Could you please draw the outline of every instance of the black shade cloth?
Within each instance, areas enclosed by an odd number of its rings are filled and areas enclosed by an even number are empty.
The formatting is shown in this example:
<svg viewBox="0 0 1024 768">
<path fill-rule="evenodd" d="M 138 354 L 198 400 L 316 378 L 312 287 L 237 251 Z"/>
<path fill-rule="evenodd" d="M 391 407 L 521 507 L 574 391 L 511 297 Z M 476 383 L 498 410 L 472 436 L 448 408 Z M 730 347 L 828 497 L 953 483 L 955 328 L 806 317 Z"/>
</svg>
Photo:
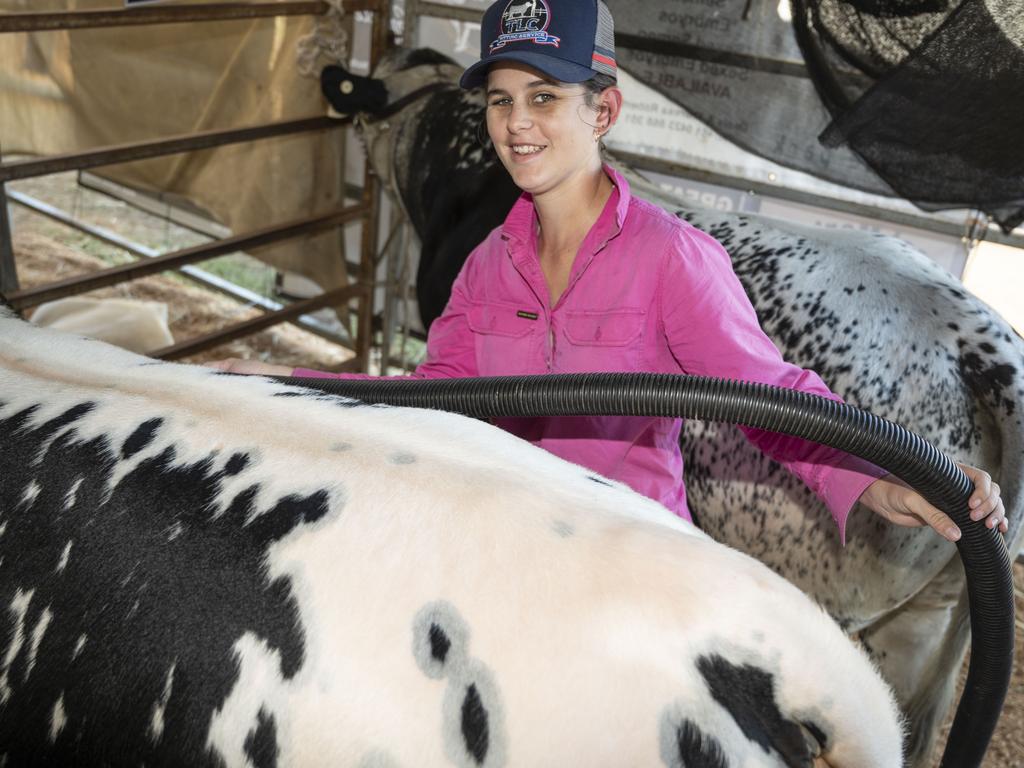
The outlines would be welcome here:
<svg viewBox="0 0 1024 768">
<path fill-rule="evenodd" d="M 730 141 L 764 158 L 847 187 L 878 194 L 903 196 L 925 209 L 978 208 L 987 212 L 1007 231 L 1024 219 L 1023 122 L 1024 52 L 1021 48 L 1024 0 L 792 0 L 792 24 L 777 0 L 606 0 L 615 17 L 619 66 L 697 117 Z"/>
<path fill-rule="evenodd" d="M 925 12 L 917 16 L 899 16 L 899 10 L 914 3 L 859 0 L 855 6 L 868 6 L 872 13 L 832 0 L 794 0 L 794 23 L 817 86 L 835 120 L 821 136 L 827 146 L 849 145 L 901 194 L 926 210 L 970 206 L 987 212 L 1007 232 L 1024 220 L 1024 0 L 964 0 L 947 14 Z M 882 73 L 871 88 L 854 99 L 835 81 L 827 61 L 836 56 Z"/>
</svg>

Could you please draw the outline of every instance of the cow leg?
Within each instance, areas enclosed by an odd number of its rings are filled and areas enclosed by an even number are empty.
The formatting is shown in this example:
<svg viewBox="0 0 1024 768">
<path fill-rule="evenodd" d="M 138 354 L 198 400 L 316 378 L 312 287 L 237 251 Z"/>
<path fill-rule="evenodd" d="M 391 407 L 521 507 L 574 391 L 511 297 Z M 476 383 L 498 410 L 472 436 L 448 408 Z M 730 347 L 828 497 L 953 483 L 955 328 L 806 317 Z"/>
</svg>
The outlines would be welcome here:
<svg viewBox="0 0 1024 768">
<path fill-rule="evenodd" d="M 939 574 L 917 594 L 895 611 L 859 633 L 859 637 L 879 667 L 883 676 L 893 689 L 901 709 L 907 719 L 908 733 L 906 748 L 907 768 L 925 768 L 932 764 L 931 757 L 938 731 L 949 710 L 955 689 L 955 683 L 970 638 L 967 601 L 964 589 L 963 568 L 958 558 L 953 558 Z"/>
</svg>

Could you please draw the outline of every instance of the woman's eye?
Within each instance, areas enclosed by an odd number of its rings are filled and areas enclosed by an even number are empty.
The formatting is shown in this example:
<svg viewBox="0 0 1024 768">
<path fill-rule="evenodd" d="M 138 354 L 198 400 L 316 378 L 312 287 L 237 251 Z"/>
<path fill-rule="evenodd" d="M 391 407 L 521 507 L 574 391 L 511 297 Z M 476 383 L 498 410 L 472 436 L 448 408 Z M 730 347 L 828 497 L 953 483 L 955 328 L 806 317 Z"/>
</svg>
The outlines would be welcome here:
<svg viewBox="0 0 1024 768">
<path fill-rule="evenodd" d="M 490 101 L 490 106 L 506 106 L 510 105 L 511 101 L 509 98 L 497 98 Z"/>
<path fill-rule="evenodd" d="M 553 94 L 547 93 L 538 93 L 534 98 L 534 102 L 543 104 L 548 103 L 552 101 L 556 98 Z"/>
</svg>

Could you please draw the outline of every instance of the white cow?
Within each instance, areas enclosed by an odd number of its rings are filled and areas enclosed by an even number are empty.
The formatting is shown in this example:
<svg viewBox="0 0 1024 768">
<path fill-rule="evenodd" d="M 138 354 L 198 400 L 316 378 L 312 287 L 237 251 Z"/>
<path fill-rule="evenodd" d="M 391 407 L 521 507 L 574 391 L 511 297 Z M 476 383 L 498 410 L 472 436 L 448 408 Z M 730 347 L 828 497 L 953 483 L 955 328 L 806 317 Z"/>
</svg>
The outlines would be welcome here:
<svg viewBox="0 0 1024 768">
<path fill-rule="evenodd" d="M 0 594 L 6 609 L 0 635 L 0 765 L 442 766 L 828 766 L 888 768 L 901 765 L 901 731 L 893 698 L 865 657 L 819 607 L 761 563 L 717 543 L 654 503 L 476 420 L 438 412 L 366 406 L 256 378 L 226 376 L 203 368 L 160 363 L 93 341 L 35 328 L 0 308 Z"/>
</svg>

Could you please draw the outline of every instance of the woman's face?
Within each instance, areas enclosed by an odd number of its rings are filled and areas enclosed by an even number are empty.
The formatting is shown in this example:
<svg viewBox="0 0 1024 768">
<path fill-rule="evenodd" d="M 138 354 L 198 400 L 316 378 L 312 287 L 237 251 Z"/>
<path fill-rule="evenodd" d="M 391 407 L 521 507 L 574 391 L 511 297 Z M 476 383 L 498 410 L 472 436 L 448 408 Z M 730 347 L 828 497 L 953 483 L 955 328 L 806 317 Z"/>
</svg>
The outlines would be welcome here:
<svg viewBox="0 0 1024 768">
<path fill-rule="evenodd" d="M 487 82 L 487 125 L 489 136 L 501 161 L 518 187 L 535 195 L 549 191 L 569 179 L 590 173 L 601 167 L 599 148 L 594 139 L 594 126 L 598 113 L 587 104 L 585 88 L 579 84 L 559 83 L 531 68 L 515 62 L 503 62 L 490 67 Z"/>
</svg>

